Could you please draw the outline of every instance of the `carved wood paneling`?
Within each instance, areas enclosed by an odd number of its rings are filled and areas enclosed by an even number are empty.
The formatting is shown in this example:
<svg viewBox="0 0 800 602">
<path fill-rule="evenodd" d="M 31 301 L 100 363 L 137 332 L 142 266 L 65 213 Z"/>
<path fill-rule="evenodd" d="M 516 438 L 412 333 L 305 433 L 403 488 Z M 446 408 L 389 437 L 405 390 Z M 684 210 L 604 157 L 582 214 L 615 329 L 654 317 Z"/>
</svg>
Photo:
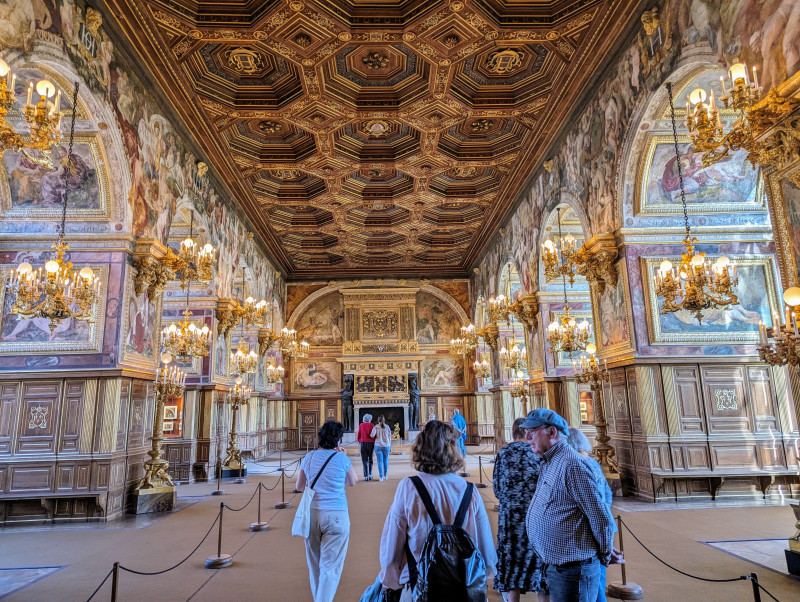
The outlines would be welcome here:
<svg viewBox="0 0 800 602">
<path fill-rule="evenodd" d="M 55 469 L 55 465 L 42 465 L 14 464 L 10 466 L 10 485 L 9 490 L 11 493 L 26 492 L 47 492 L 52 491 L 54 483 Z"/>
<path fill-rule="evenodd" d="M 780 432 L 774 388 L 771 377 L 771 369 L 767 366 L 747 366 L 746 371 L 751 403 L 754 428 L 756 433 L 765 432 L 771 434 Z"/>
<path fill-rule="evenodd" d="M 130 408 L 128 424 L 128 449 L 143 446 L 145 438 L 145 429 L 150 430 L 146 426 L 147 414 L 146 407 L 149 388 L 146 382 L 137 380 L 133 381 L 130 399 Z"/>
<path fill-rule="evenodd" d="M 702 370 L 702 378 L 704 386 L 705 402 L 710 434 L 748 431 L 752 431 L 747 407 L 748 403 L 744 380 L 744 370 L 742 366 L 704 366 Z"/>
<path fill-rule="evenodd" d="M 132 386 L 132 382 L 126 379 L 122 381 L 120 393 L 118 421 L 116 439 L 116 450 L 121 451 L 125 449 L 127 441 L 130 400 L 130 395 Z"/>
<path fill-rule="evenodd" d="M 695 366 L 689 367 L 675 367 L 673 371 L 675 386 L 675 393 L 677 405 L 680 434 L 696 434 L 705 433 L 706 430 L 698 371 Z"/>
<path fill-rule="evenodd" d="M 22 384 L 21 417 L 19 424 L 19 430 L 18 449 L 19 453 L 29 453 L 54 452 L 56 428 L 59 418 L 60 398 L 62 387 L 62 381 L 30 381 Z"/>
<path fill-rule="evenodd" d="M 636 366 L 630 366 L 625 371 L 628 387 L 628 395 L 630 414 L 631 432 L 635 435 L 640 435 L 644 434 L 640 409 L 640 403 L 638 395 L 639 394 L 636 376 Z"/>
<path fill-rule="evenodd" d="M 611 392 L 610 399 L 606 400 L 607 421 L 610 427 L 608 432 L 619 435 L 631 435 L 631 419 L 628 400 L 626 376 L 625 370 L 611 370 Z"/>
<path fill-rule="evenodd" d="M 0 384 L 0 455 L 10 454 L 13 453 L 13 444 L 14 434 L 16 430 L 17 417 L 17 413 L 19 406 L 18 399 L 20 388 L 20 382 L 6 382 Z"/>
<path fill-rule="evenodd" d="M 711 444 L 713 463 L 715 469 L 732 468 L 750 468 L 754 469 L 759 467 L 757 450 L 754 444 Z"/>
<path fill-rule="evenodd" d="M 59 453 L 77 452 L 81 430 L 86 384 L 85 380 L 66 380 L 64 387 L 61 426 L 58 449 Z"/>
</svg>

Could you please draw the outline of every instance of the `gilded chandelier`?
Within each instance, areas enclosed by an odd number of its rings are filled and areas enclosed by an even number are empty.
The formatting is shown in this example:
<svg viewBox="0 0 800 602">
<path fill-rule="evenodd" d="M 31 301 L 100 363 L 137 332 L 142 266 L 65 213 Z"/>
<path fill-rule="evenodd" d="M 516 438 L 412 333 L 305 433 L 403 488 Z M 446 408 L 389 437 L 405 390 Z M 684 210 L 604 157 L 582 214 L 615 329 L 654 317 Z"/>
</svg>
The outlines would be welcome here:
<svg viewBox="0 0 800 602">
<path fill-rule="evenodd" d="M 501 293 L 498 297 L 489 299 L 489 305 L 488 310 L 489 322 L 496 323 L 503 321 L 508 323 L 510 319 L 510 315 L 509 300 Z"/>
<path fill-rule="evenodd" d="M 502 347 L 499 353 L 499 360 L 502 369 L 514 371 L 525 369 L 527 365 L 527 352 L 524 346 L 520 346 L 516 341 L 515 336 L 512 335 L 508 340 L 508 348 Z"/>
<path fill-rule="evenodd" d="M 200 248 L 193 238 L 193 225 L 194 213 L 192 212 L 190 220 L 190 229 L 189 236 L 181 242 L 178 254 L 170 250 L 163 261 L 166 266 L 177 273 L 177 279 L 184 289 L 193 281 L 204 283 L 210 282 L 212 278 L 216 251 L 209 242 Z"/>
<path fill-rule="evenodd" d="M 22 262 L 12 274 L 8 284 L 9 292 L 14 298 L 10 312 L 24 319 L 44 318 L 49 320 L 49 327 L 52 332 L 63 320 L 70 318 L 92 323 L 96 303 L 99 298 L 100 281 L 91 268 L 87 266 L 76 272 L 71 262 L 65 260 L 65 254 L 71 249 L 65 240 L 65 227 L 68 197 L 69 169 L 65 167 L 62 177 L 63 197 L 60 229 L 57 242 L 52 247 L 55 251 L 55 258 L 46 262 L 44 268 L 34 269 L 30 263 Z M 67 166 L 72 165 L 75 115 L 73 110 L 67 158 Z M 78 84 L 76 82 L 73 103 L 77 102 Z"/>
<path fill-rule="evenodd" d="M 265 381 L 270 384 L 283 382 L 285 372 L 283 366 L 279 365 L 276 366 L 274 362 L 270 361 L 265 370 L 264 375 Z"/>
<path fill-rule="evenodd" d="M 474 373 L 476 378 L 481 379 L 491 378 L 491 367 L 488 361 L 488 354 L 485 352 L 480 352 L 480 361 L 476 360 L 473 364 Z"/>
<path fill-rule="evenodd" d="M 516 378 L 514 378 L 509 382 L 511 398 L 521 398 L 521 402 L 523 405 L 523 414 L 527 414 L 527 402 L 529 398 L 529 385 L 522 370 L 518 370 L 516 373 Z"/>
<path fill-rule="evenodd" d="M 184 319 L 178 324 L 172 324 L 162 330 L 162 344 L 168 352 L 183 361 L 193 357 L 204 357 L 208 355 L 211 337 L 211 330 L 205 325 L 199 327 L 188 319 L 192 314 L 188 307 L 188 289 L 187 291 L 187 306 L 183 313 Z"/>
<path fill-rule="evenodd" d="M 472 354 L 478 346 L 479 342 L 479 336 L 473 324 L 470 324 L 465 327 L 461 326 L 461 336 L 456 339 L 451 339 L 450 344 L 451 352 L 456 355 L 463 356 Z"/>
<path fill-rule="evenodd" d="M 6 62 L 0 59 L 0 156 L 7 150 L 22 151 L 26 158 L 48 170 L 54 170 L 54 165 L 50 153 L 53 146 L 61 142 L 61 126 L 62 112 L 60 111 L 61 91 L 57 91 L 53 83 L 45 79 L 36 83 L 30 82 L 27 91 L 27 100 L 24 106 L 24 115 L 29 127 L 29 135 L 27 140 L 13 129 L 6 119 L 8 112 L 17 102 L 15 93 L 16 75 L 12 73 L 9 81 L 10 68 Z M 72 108 L 73 119 L 77 109 L 74 101 Z M 34 90 L 40 98 L 34 105 Z M 27 151 L 37 151 L 33 156 Z M 48 99 L 55 97 L 54 102 Z"/>
<path fill-rule="evenodd" d="M 768 329 L 763 322 L 759 322 L 759 342 L 758 349 L 761 360 L 771 365 L 789 365 L 796 366 L 800 365 L 800 335 L 798 331 L 798 322 L 800 322 L 800 287 L 791 287 L 784 292 L 783 299 L 787 306 L 786 309 L 785 324 L 781 324 L 781 316 L 776 312 L 773 316 L 773 327 Z M 775 339 L 771 344 L 769 338 Z"/>
<path fill-rule="evenodd" d="M 741 149 L 747 151 L 750 162 L 764 167 L 782 162 L 793 151 L 785 145 L 761 141 L 761 136 L 777 125 L 782 119 L 794 110 L 799 100 L 788 97 L 782 97 L 774 89 L 762 99 L 762 89 L 759 85 L 756 66 L 752 68 L 753 80 L 749 78 L 747 65 L 737 59 L 729 70 L 730 88 L 726 89 L 724 76 L 720 77 L 723 95 L 720 99 L 726 108 L 734 110 L 739 115 L 728 134 L 724 132 L 713 94 L 696 87 L 688 96 L 686 123 L 689 129 L 694 149 L 704 153 L 702 162 L 705 167 L 718 161 L 733 151 Z M 796 140 L 796 135 L 789 134 L 789 138 Z"/>
<path fill-rule="evenodd" d="M 254 350 L 249 349 L 243 335 L 240 339 L 238 348 L 235 353 L 231 353 L 231 372 L 240 374 L 255 373 L 258 365 L 258 355 Z"/>
<path fill-rule="evenodd" d="M 565 276 L 569 278 L 570 285 L 574 285 L 574 279 L 577 267 L 576 258 L 579 252 L 576 246 L 576 240 L 570 233 L 564 237 L 560 237 L 560 248 L 549 238 L 541 245 L 542 249 L 542 259 L 545 269 L 545 276 L 548 282 L 561 276 Z M 560 209 L 558 212 L 559 228 L 560 226 Z"/>
<path fill-rule="evenodd" d="M 304 341 L 298 341 L 296 332 L 294 329 L 290 330 L 284 327 L 279 334 L 278 343 L 281 351 L 293 358 L 307 358 L 309 354 L 309 344 Z"/>
<path fill-rule="evenodd" d="M 673 135 L 683 210 L 686 236 L 683 242 L 685 248 L 680 266 L 676 269 L 669 260 L 663 260 L 655 277 L 655 290 L 657 295 L 664 298 L 661 310 L 662 314 L 676 312 L 684 309 L 692 313 L 700 324 L 703 310 L 712 308 L 716 309 L 739 303 L 733 289 L 738 283 L 735 265 L 725 256 L 720 257 L 713 263 L 701 252 L 695 250 L 697 239 L 691 236 L 687 210 L 675 119 L 671 84 L 667 83 L 667 88 L 669 93 L 672 121 Z"/>
</svg>

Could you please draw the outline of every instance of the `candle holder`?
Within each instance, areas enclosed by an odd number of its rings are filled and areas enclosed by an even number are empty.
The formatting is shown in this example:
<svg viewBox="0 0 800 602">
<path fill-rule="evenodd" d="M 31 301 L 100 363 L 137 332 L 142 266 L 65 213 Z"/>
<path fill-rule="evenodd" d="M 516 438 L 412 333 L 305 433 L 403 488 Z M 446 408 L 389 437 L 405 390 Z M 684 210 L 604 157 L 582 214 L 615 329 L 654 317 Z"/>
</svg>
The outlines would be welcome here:
<svg viewBox="0 0 800 602">
<path fill-rule="evenodd" d="M 597 431 L 596 439 L 597 443 L 593 451 L 607 478 L 619 480 L 620 471 L 615 456 L 615 449 L 609 444 L 610 438 L 607 434 L 608 425 L 606 421 L 602 396 L 604 383 L 610 382 L 610 374 L 606 368 L 601 368 L 596 357 L 596 346 L 590 343 L 585 350 L 589 353 L 588 359 L 585 355 L 580 357 L 580 364 L 572 363 L 576 370 L 576 378 L 579 383 L 589 384 L 593 395 L 594 405 L 594 425 Z"/>
<path fill-rule="evenodd" d="M 169 463 L 162 458 L 163 426 L 164 405 L 168 398 L 182 396 L 185 389 L 186 374 L 176 366 L 170 366 L 173 358 L 168 352 L 161 355 L 162 366 L 156 375 L 155 390 L 155 409 L 151 441 L 152 447 L 147 453 L 151 458 L 144 462 L 145 473 L 134 490 L 133 497 L 132 511 L 137 514 L 173 510 L 176 495 L 174 483 L 168 472 Z"/>
<path fill-rule="evenodd" d="M 789 365 L 796 366 L 800 365 L 800 335 L 798 331 L 798 322 L 800 322 L 800 287 L 791 287 L 784 292 L 783 299 L 786 304 L 785 313 L 785 324 L 781 324 L 781 316 L 777 311 L 773 315 L 773 324 L 772 328 L 767 328 L 763 321 L 759 322 L 759 341 L 758 350 L 760 359 L 771 365 Z M 770 342 L 771 337 L 774 341 Z"/>
<path fill-rule="evenodd" d="M 232 409 L 232 422 L 230 434 L 229 444 L 226 451 L 226 455 L 222 466 L 223 476 L 232 476 L 232 472 L 237 472 L 239 482 L 243 482 L 243 474 L 246 475 L 246 469 L 242 460 L 242 453 L 238 446 L 237 418 L 240 407 L 248 404 L 251 396 L 251 389 L 243 385 L 242 377 L 237 377 L 234 388 L 230 391 L 226 397 L 226 402 L 230 404 Z M 228 474 L 224 474 L 227 470 Z"/>
</svg>

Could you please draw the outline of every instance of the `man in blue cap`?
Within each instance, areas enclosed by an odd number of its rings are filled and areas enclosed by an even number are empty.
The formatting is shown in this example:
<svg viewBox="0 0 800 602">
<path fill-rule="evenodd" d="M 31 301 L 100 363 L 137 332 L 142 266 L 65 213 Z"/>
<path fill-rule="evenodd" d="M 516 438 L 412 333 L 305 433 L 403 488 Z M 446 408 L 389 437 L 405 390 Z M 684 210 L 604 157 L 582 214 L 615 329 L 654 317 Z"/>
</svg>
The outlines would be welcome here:
<svg viewBox="0 0 800 602">
<path fill-rule="evenodd" d="M 587 462 L 595 460 L 583 456 L 567 444 L 568 424 L 560 415 L 550 409 L 537 409 L 529 413 L 520 427 L 525 430 L 526 440 L 535 454 L 543 459 L 535 492 L 527 513 L 526 524 L 529 538 L 537 554 L 544 563 L 543 575 L 550 591 L 550 602 L 593 602 L 597 599 L 602 567 L 612 563 L 624 562 L 621 553 L 613 547 L 613 518 L 597 484 L 595 473 Z"/>
</svg>

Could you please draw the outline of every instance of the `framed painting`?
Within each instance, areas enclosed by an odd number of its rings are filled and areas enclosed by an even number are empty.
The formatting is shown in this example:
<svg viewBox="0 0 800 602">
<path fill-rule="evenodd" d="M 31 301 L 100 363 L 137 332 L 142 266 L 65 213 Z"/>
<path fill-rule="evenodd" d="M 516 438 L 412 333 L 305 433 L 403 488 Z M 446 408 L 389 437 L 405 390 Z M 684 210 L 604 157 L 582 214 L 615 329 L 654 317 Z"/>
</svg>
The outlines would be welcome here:
<svg viewBox="0 0 800 602">
<path fill-rule="evenodd" d="M 427 357 L 423 359 L 421 367 L 421 387 L 422 391 L 450 391 L 456 389 L 463 389 L 465 386 L 465 379 L 464 360 L 460 357 L 457 358 L 446 356 L 440 357 Z"/>
<path fill-rule="evenodd" d="M 592 304 L 594 319 L 594 334 L 598 352 L 598 357 L 608 357 L 619 354 L 633 351 L 633 328 L 632 309 L 626 262 L 624 258 L 615 262 L 618 276 L 616 286 L 607 285 L 602 295 L 596 295 Z"/>
<path fill-rule="evenodd" d="M 178 405 L 164 405 L 164 411 L 163 420 L 176 420 L 178 417 Z"/>
<path fill-rule="evenodd" d="M 702 154 L 691 151 L 689 137 L 679 137 L 679 149 L 688 213 L 700 213 L 746 211 L 757 211 L 766 209 L 762 181 L 757 170 L 752 168 L 745 151 L 737 151 L 708 167 L 702 166 Z M 636 190 L 635 204 L 637 213 L 646 214 L 682 213 L 679 179 L 673 137 L 653 135 L 649 139 L 638 173 L 640 185 Z"/>
<path fill-rule="evenodd" d="M 772 218 L 782 283 L 785 288 L 798 285 L 800 278 L 798 271 L 797 259 L 800 255 L 800 168 L 791 168 L 782 172 L 772 172 L 766 176 L 769 193 L 770 217 Z"/>
<path fill-rule="evenodd" d="M 292 393 L 315 394 L 329 392 L 339 392 L 341 388 L 340 365 L 338 361 L 292 361 Z"/>
<path fill-rule="evenodd" d="M 656 273 L 663 258 L 642 258 L 642 271 L 645 288 L 645 303 L 650 344 L 690 344 L 695 345 L 756 344 L 758 340 L 758 325 L 760 320 L 771 326 L 773 313 L 780 309 L 777 299 L 774 257 L 770 256 L 749 257 L 731 256 L 730 260 L 736 262 L 739 283 L 734 289 L 738 298 L 738 303 L 725 308 L 703 310 L 701 323 L 691 312 L 683 310 L 674 313 L 660 314 L 662 300 L 656 296 L 654 282 Z M 680 257 L 668 257 L 675 264 L 680 264 Z"/>
<path fill-rule="evenodd" d="M 55 170 L 49 171 L 29 160 L 22 152 L 9 150 L 5 152 L 0 163 L 0 213 L 6 217 L 49 220 L 60 218 L 64 171 L 67 167 L 67 150 L 65 146 L 53 146 L 52 153 Z M 88 220 L 107 220 L 110 216 L 109 185 L 106 169 L 107 163 L 97 134 L 76 134 L 73 152 L 73 166 L 69 171 L 68 216 Z"/>
<path fill-rule="evenodd" d="M 213 339 L 212 364 L 213 380 L 229 381 L 228 371 L 229 371 L 231 344 L 230 345 L 231 334 L 224 336 L 218 334 L 215 326 Z"/>
<path fill-rule="evenodd" d="M 9 294 L 6 286 L 0 286 L 0 306 L 2 313 L 0 320 L 0 355 L 17 355 L 21 353 L 34 355 L 71 354 L 76 353 L 101 352 L 104 327 L 108 268 L 104 265 L 91 265 L 92 269 L 100 279 L 100 296 L 94 307 L 93 322 L 81 321 L 67 317 L 51 330 L 49 320 L 45 318 L 35 318 L 25 319 L 10 313 L 15 298 Z M 7 282 L 11 272 L 16 266 L 0 266 L 0 276 L 3 282 Z"/>
<path fill-rule="evenodd" d="M 154 301 L 149 301 L 146 291 L 139 295 L 135 295 L 132 270 L 128 270 L 125 292 L 126 305 L 123 312 L 122 337 L 121 346 L 122 362 L 140 367 L 149 368 L 155 367 L 159 359 L 161 329 L 162 301 L 162 295 L 157 295 Z"/>
</svg>

